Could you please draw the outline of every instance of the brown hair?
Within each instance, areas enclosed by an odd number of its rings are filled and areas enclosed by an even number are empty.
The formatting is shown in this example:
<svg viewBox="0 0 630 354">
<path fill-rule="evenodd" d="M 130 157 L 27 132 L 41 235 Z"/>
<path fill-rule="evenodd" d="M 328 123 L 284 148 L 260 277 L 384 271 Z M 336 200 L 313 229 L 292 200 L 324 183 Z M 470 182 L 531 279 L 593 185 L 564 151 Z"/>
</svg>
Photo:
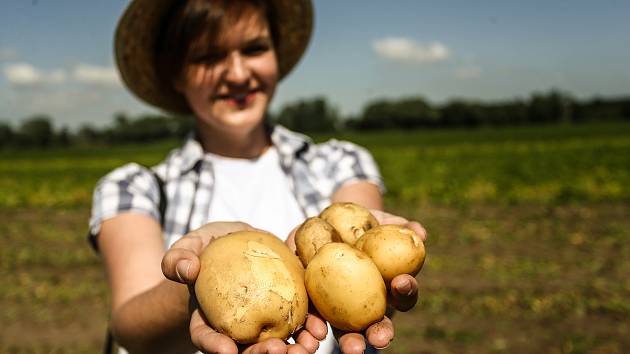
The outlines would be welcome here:
<svg viewBox="0 0 630 354">
<path fill-rule="evenodd" d="M 239 19 L 260 14 L 265 14 L 269 24 L 273 42 L 275 43 L 277 38 L 277 32 L 274 28 L 273 14 L 265 0 L 187 0 L 183 1 L 175 1 L 174 8 L 168 13 L 172 14 L 166 19 L 163 31 L 158 38 L 156 62 L 162 84 L 170 88 L 181 73 L 191 52 L 207 52 L 213 49 L 213 45 L 221 38 L 221 31 L 236 23 Z"/>
</svg>

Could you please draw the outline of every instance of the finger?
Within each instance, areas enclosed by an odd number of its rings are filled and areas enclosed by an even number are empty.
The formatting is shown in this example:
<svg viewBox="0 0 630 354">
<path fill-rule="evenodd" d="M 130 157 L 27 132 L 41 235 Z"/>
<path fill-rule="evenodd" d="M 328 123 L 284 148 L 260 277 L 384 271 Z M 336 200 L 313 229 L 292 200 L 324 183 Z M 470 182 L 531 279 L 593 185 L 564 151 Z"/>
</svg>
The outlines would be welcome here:
<svg viewBox="0 0 630 354">
<path fill-rule="evenodd" d="M 405 226 L 410 229 L 414 231 L 422 240 L 422 241 L 426 241 L 427 237 L 427 232 L 425 228 L 419 223 L 415 221 L 410 221 L 412 222 L 408 222 Z"/>
<path fill-rule="evenodd" d="M 193 284 L 197 277 L 200 267 L 199 255 L 201 251 L 201 239 L 194 237 L 178 244 L 174 244 L 172 248 L 167 251 L 162 260 L 161 266 L 163 274 L 169 279 L 175 281 L 186 284 Z"/>
<path fill-rule="evenodd" d="M 286 354 L 288 349 L 286 344 L 281 340 L 277 338 L 271 338 L 255 344 L 254 344 L 243 351 L 243 354 Z"/>
<path fill-rule="evenodd" d="M 387 224 L 402 225 L 411 229 L 418 233 L 426 232 L 422 226 L 418 222 L 414 221 L 410 221 L 404 217 L 388 213 L 383 211 L 370 209 L 372 213 L 379 222 L 381 224 Z"/>
<path fill-rule="evenodd" d="M 382 222 L 380 223 L 382 224 L 386 224 L 405 225 L 409 223 L 407 219 L 402 217 L 389 214 L 384 217 Z"/>
<path fill-rule="evenodd" d="M 200 313 L 199 309 L 195 309 L 191 315 L 190 328 L 191 342 L 192 340 L 193 345 L 205 353 L 222 354 L 238 354 L 238 349 L 234 341 L 230 338 L 213 330 L 212 328 L 207 325 Z"/>
<path fill-rule="evenodd" d="M 287 346 L 287 353 L 290 354 L 313 354 L 318 349 L 316 348 L 313 350 L 308 349 L 299 344 L 291 344 Z"/>
<path fill-rule="evenodd" d="M 295 227 L 294 227 L 289 234 L 288 238 L 286 239 L 285 243 L 293 253 L 297 253 L 296 252 L 295 235 L 300 225 L 299 225 Z"/>
<path fill-rule="evenodd" d="M 308 351 L 314 353 L 319 346 L 319 342 L 326 338 L 328 330 L 327 324 L 316 311 L 313 307 L 310 307 L 305 323 L 304 328 L 299 331 L 295 337 L 296 343 L 300 344 Z"/>
<path fill-rule="evenodd" d="M 377 349 L 383 349 L 389 346 L 394 337 L 394 327 L 392 321 L 388 317 L 384 317 L 382 320 L 370 326 L 366 331 L 366 336 L 369 343 Z"/>
<path fill-rule="evenodd" d="M 416 279 L 410 275 L 406 274 L 402 274 L 395 277 L 391 282 L 391 298 L 392 304 L 397 310 L 405 312 L 414 307 L 417 302 L 418 296 L 418 284 Z"/>
<path fill-rule="evenodd" d="M 326 338 L 328 331 L 328 327 L 326 321 L 317 313 L 309 313 L 306 320 L 305 324 L 305 328 L 315 339 L 319 340 L 323 340 Z"/>
<path fill-rule="evenodd" d="M 248 230 L 254 230 L 249 224 L 241 222 L 212 222 L 205 224 L 199 228 L 192 231 L 182 238 L 193 237 L 199 237 L 203 241 L 202 248 L 206 248 L 205 247 L 211 240 L 227 234 L 239 231 Z"/>
<path fill-rule="evenodd" d="M 403 224 L 407 222 L 408 222 L 408 220 L 402 217 L 382 211 L 383 210 L 374 209 L 370 209 L 370 211 L 380 224 Z"/>
<path fill-rule="evenodd" d="M 315 353 L 319 346 L 319 340 L 314 337 L 311 333 L 304 329 L 303 329 L 298 332 L 297 336 L 294 337 L 297 344 L 304 348 L 307 352 L 311 353 Z"/>
<path fill-rule="evenodd" d="M 343 335 L 339 339 L 339 345 L 342 353 L 347 354 L 363 354 L 366 348 L 364 336 L 358 333 L 348 333 Z"/>
</svg>

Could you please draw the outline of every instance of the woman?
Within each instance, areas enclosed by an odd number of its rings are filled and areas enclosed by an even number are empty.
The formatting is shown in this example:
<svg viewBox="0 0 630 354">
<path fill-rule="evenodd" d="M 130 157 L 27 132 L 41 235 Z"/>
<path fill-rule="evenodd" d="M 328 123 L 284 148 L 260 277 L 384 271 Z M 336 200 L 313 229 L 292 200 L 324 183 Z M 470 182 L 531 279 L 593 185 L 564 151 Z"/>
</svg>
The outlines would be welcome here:
<svg viewBox="0 0 630 354">
<path fill-rule="evenodd" d="M 112 328 L 117 341 L 131 353 L 205 352 L 234 353 L 239 349 L 249 353 L 313 353 L 320 345 L 320 352 L 331 352 L 334 344 L 324 322 L 315 315 L 309 316 L 305 329 L 295 336 L 296 344 L 287 344 L 279 340 L 270 340 L 244 348 L 209 327 L 197 310 L 189 313 L 190 296 L 186 285 L 194 284 L 199 268 L 198 256 L 211 237 L 252 226 L 285 237 L 308 216 L 314 215 L 331 202 L 352 201 L 373 209 L 382 222 L 406 223 L 424 236 L 421 225 L 382 212 L 381 181 L 377 168 L 368 152 L 350 143 L 334 141 L 315 146 L 308 138 L 266 123 L 265 115 L 277 84 L 295 65 L 306 48 L 312 28 L 312 6 L 309 0 L 187 0 L 132 0 L 119 23 L 115 45 L 118 68 L 128 88 L 144 101 L 167 111 L 195 115 L 196 129 L 182 147 L 174 150 L 163 162 L 150 169 L 132 163 L 117 169 L 101 179 L 95 190 L 90 228 L 93 242 L 102 254 L 112 292 Z M 402 275 L 392 281 L 392 306 L 405 311 L 417 301 L 417 282 L 413 277 Z M 389 318 L 366 330 L 367 341 L 376 347 L 386 347 L 393 337 L 393 327 Z M 341 351 L 348 353 L 363 352 L 366 347 L 363 334 L 338 334 Z M 197 232 L 181 237 L 202 226 L 205 230 L 201 238 Z"/>
</svg>

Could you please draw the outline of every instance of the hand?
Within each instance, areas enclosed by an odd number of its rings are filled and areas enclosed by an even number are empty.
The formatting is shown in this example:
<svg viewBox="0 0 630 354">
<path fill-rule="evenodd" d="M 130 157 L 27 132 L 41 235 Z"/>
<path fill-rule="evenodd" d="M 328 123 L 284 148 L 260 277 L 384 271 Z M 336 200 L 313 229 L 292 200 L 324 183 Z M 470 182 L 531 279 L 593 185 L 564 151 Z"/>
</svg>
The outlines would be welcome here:
<svg viewBox="0 0 630 354">
<path fill-rule="evenodd" d="M 406 274 L 401 274 L 392 279 L 391 284 L 387 284 L 390 291 L 388 295 L 389 304 L 398 311 L 407 311 L 414 307 L 417 301 L 418 295 L 418 285 L 417 281 L 413 276 Z M 412 230 L 418 234 L 423 241 L 426 241 L 427 233 L 423 226 L 419 223 L 415 221 L 410 221 L 402 217 L 391 214 L 380 210 L 370 209 L 370 211 L 381 224 L 395 224 L 404 226 Z"/>
<path fill-rule="evenodd" d="M 393 323 L 389 317 L 385 316 L 382 320 L 369 326 L 363 334 L 359 333 L 348 333 L 333 329 L 335 336 L 338 340 L 341 351 L 346 354 L 362 353 L 366 350 L 365 339 L 374 347 L 378 349 L 383 349 L 389 346 L 394 337 L 395 332 Z M 392 308 L 401 311 L 407 311 L 414 307 L 418 298 L 418 284 L 415 278 L 407 274 L 403 274 L 395 277 L 390 284 L 388 298 L 388 309 Z"/>
<path fill-rule="evenodd" d="M 385 316 L 382 320 L 370 326 L 363 334 L 357 333 L 343 332 L 337 329 L 332 328 L 341 350 L 345 354 L 362 353 L 366 350 L 365 339 L 373 346 L 378 349 L 386 348 L 394 338 L 394 327 L 390 318 Z M 388 298 L 388 307 L 404 312 L 409 310 L 414 307 L 417 302 L 418 296 L 418 285 L 417 281 L 413 276 L 406 274 L 402 274 L 395 277 L 388 286 L 389 291 Z M 425 241 L 427 237 L 427 232 L 421 224 L 415 221 L 410 221 L 402 217 L 398 216 L 376 209 L 369 209 L 380 224 L 393 224 L 402 225 L 413 230 L 417 234 Z M 295 243 L 295 234 L 299 226 L 298 224 L 290 233 L 286 241 L 287 246 L 295 252 L 296 248 Z M 316 317 L 321 321 L 325 321 L 317 314 L 310 314 L 309 317 Z"/>
<path fill-rule="evenodd" d="M 386 348 L 394 338 L 394 327 L 390 318 L 386 316 L 382 320 L 368 327 L 363 335 L 359 333 L 343 333 L 337 330 L 334 330 L 342 352 L 347 354 L 362 353 L 365 349 L 365 343 L 364 336 L 371 345 L 378 349 Z M 418 296 L 418 285 L 417 281 L 413 276 L 406 274 L 402 274 L 395 277 L 388 286 L 389 291 L 388 298 L 388 306 L 400 311 L 407 311 L 414 307 L 417 302 Z M 380 210 L 370 209 L 370 211 L 381 224 L 393 224 L 402 225 L 411 229 L 419 235 L 424 242 L 427 237 L 427 232 L 421 224 L 415 221 L 410 221 L 402 217 L 391 214 Z"/>
<path fill-rule="evenodd" d="M 304 328 L 295 335 L 296 344 L 288 344 L 279 339 L 269 339 L 247 347 L 238 345 L 229 337 L 219 333 L 210 327 L 207 321 L 197 306 L 193 306 L 190 323 L 190 334 L 192 343 L 200 350 L 208 353 L 235 354 L 240 352 L 249 354 L 262 353 L 270 354 L 281 353 L 314 353 L 319 345 L 319 341 L 324 339 L 326 335 L 326 324 L 317 317 L 308 317 Z M 232 232 L 255 229 L 245 223 L 233 222 L 212 222 L 184 236 L 172 245 L 163 258 L 162 263 L 162 270 L 165 276 L 170 280 L 189 285 L 189 288 L 193 287 L 200 271 L 200 256 L 202 251 L 213 239 Z"/>
<path fill-rule="evenodd" d="M 369 209 L 370 211 L 380 224 L 390 224 L 401 225 L 406 227 L 412 230 L 421 237 L 422 241 L 426 241 L 427 233 L 425 229 L 419 222 L 415 221 L 410 221 L 405 218 L 385 212 L 381 210 L 375 209 Z"/>
</svg>

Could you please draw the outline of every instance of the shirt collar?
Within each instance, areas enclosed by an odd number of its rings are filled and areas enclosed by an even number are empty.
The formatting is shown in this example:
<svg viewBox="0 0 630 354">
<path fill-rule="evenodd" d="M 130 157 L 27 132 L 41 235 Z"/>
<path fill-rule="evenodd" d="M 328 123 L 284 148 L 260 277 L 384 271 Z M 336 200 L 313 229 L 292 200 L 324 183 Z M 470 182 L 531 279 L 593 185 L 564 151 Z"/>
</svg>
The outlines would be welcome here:
<svg viewBox="0 0 630 354">
<path fill-rule="evenodd" d="M 288 170 L 296 157 L 303 153 L 307 152 L 309 147 L 313 142 L 308 136 L 293 132 L 280 125 L 270 125 L 267 127 L 270 134 L 271 142 L 277 149 L 281 165 L 283 169 Z M 180 173 L 183 174 L 191 170 L 200 161 L 204 158 L 204 150 L 195 133 L 191 131 L 188 135 L 183 145 L 180 150 L 174 153 L 171 159 L 178 160 L 180 168 Z"/>
<path fill-rule="evenodd" d="M 306 136 L 289 130 L 280 125 L 273 125 L 269 127 L 271 134 L 271 140 L 273 145 L 277 148 L 281 165 L 285 170 L 289 170 L 295 158 L 308 151 L 309 146 L 312 144 L 312 140 Z"/>
<path fill-rule="evenodd" d="M 177 152 L 175 154 L 174 158 L 179 160 L 180 169 L 180 173 L 183 174 L 191 170 L 199 161 L 203 160 L 204 154 L 204 150 L 194 131 L 188 134 L 188 135 L 181 149 Z"/>
</svg>

